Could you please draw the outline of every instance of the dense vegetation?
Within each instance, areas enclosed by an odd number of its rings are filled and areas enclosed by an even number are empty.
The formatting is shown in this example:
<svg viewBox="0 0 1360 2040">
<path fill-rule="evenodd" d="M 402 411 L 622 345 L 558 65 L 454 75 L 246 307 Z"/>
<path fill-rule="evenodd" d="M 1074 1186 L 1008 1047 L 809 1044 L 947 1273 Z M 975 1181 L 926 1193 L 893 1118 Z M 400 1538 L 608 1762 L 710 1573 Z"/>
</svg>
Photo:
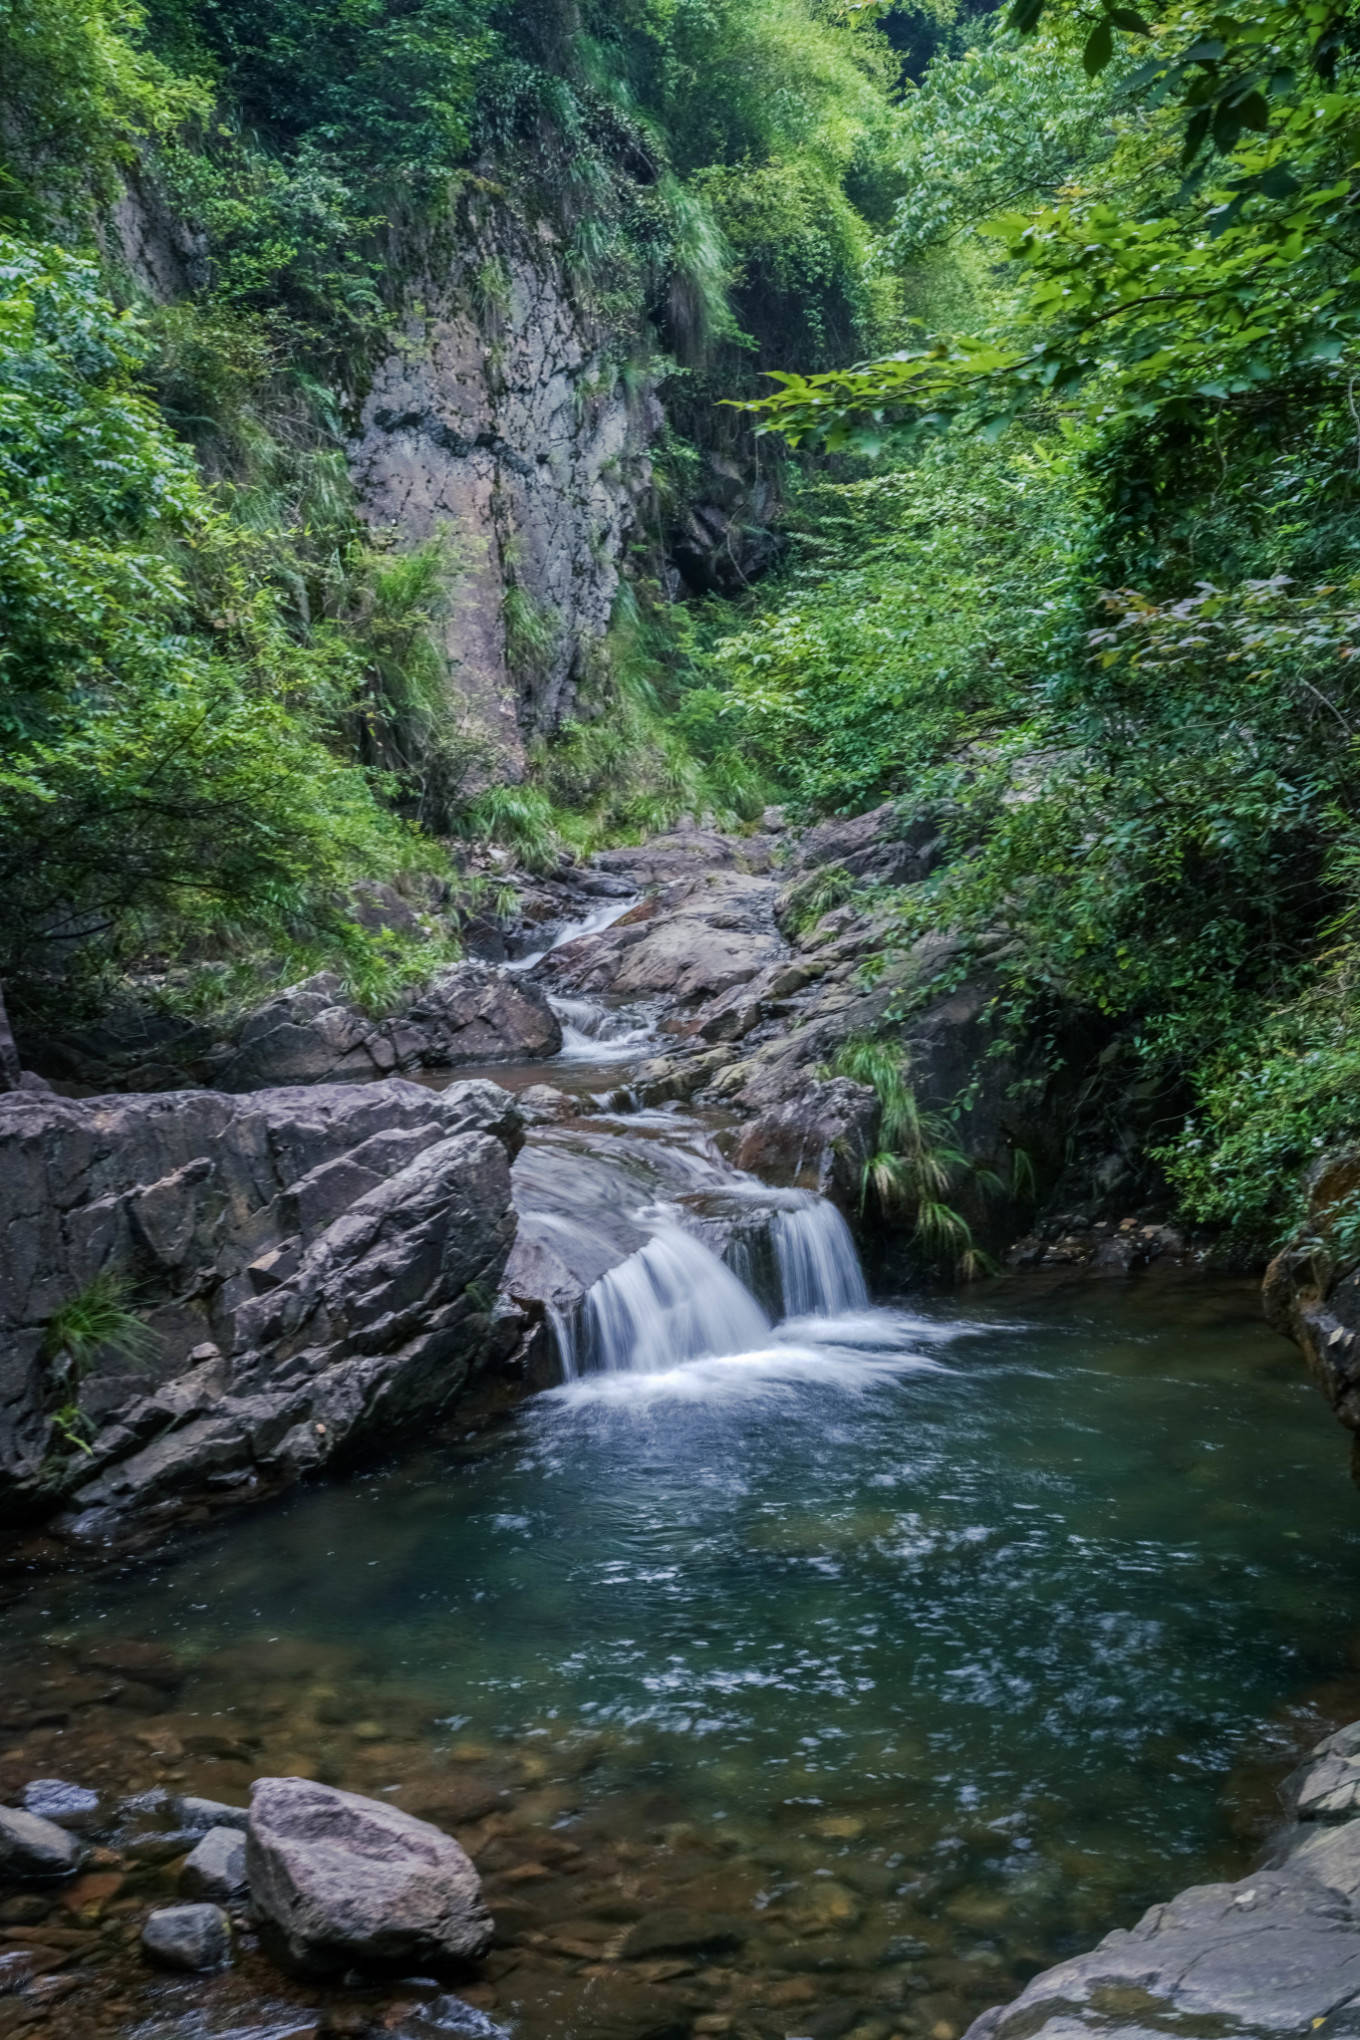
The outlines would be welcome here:
<svg viewBox="0 0 1360 2040">
<path fill-rule="evenodd" d="M 405 553 L 373 543 L 357 516 L 343 454 L 346 426 L 402 287 L 403 252 L 459 227 L 464 196 L 504 177 L 510 202 L 553 223 L 580 306 L 622 374 L 673 377 L 673 425 L 660 467 L 658 543 L 701 456 L 690 434 L 751 441 L 714 392 L 757 388 L 756 368 L 790 344 L 814 367 L 848 359 L 880 337 L 867 260 L 870 210 L 885 214 L 896 188 L 884 144 L 898 59 L 878 33 L 831 19 L 805 0 L 512 4 L 507 0 L 365 0 L 340 12 L 311 0 L 0 1 L 0 610 L 6 796 L 0 818 L 0 971 L 22 1011 L 94 997 L 107 972 L 267 954 L 276 969 L 325 955 L 376 991 L 419 961 L 356 923 L 348 905 L 354 878 L 403 874 L 427 904 L 449 886 L 449 832 L 489 830 L 540 859 L 564 836 L 647 825 L 714 797 L 701 762 L 663 724 L 648 665 L 655 590 L 627 604 L 603 686 L 619 707 L 589 744 L 577 725 L 539 762 L 548 789 L 466 791 L 448 725 L 449 682 L 434 631 L 452 569 L 436 545 Z M 129 187 L 163 243 L 168 285 L 150 297 L 125 270 L 109 213 Z M 507 639 L 551 627 L 523 600 Z"/>
<path fill-rule="evenodd" d="M 428 906 L 457 884 L 458 835 L 493 834 L 529 861 L 709 809 L 740 824 L 775 796 L 806 817 L 894 800 L 937 819 L 948 855 L 898 906 L 902 941 L 944 924 L 987 946 L 997 1038 L 1088 1044 L 1075 1166 L 1101 1168 L 1260 1249 L 1293 1221 L 1300 1171 L 1316 1151 L 1360 1131 L 1360 1056 L 1350 1018 L 1360 953 L 1354 646 L 1360 603 L 1360 422 L 1354 383 L 1360 307 L 1360 44 L 1349 10 L 1324 0 L 1183 1 L 1153 8 L 1020 0 L 1008 16 L 946 0 L 354 0 L 0 0 L 0 972 L 25 1012 L 97 994 L 102 973 L 328 956 L 374 993 L 422 963 L 403 941 L 357 925 L 349 895 L 356 877 L 392 876 Z M 377 548 L 357 517 L 342 453 L 346 424 L 400 287 L 401 249 L 457 227 L 467 195 L 505 178 L 562 239 L 574 293 L 620 373 L 659 380 L 667 415 L 651 508 L 587 715 L 536 746 L 530 785 L 467 789 L 449 733 L 437 623 L 450 569 L 439 548 Z M 735 600 L 673 602 L 663 556 L 717 463 L 765 518 L 782 497 L 784 564 Z M 179 284 L 148 302 L 113 255 L 108 210 L 129 183 L 170 224 Z"/>
</svg>

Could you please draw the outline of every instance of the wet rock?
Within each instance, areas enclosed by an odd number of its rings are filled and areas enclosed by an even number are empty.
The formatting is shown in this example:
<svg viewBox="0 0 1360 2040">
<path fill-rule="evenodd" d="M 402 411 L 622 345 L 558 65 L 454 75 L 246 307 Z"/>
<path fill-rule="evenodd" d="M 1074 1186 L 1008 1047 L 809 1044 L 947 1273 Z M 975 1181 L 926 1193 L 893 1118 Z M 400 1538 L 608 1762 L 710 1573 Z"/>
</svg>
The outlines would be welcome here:
<svg viewBox="0 0 1360 2040">
<path fill-rule="evenodd" d="M 227 1916 L 217 1904 L 195 1903 L 157 1909 L 148 1916 L 141 1933 L 141 1946 L 146 1957 L 157 1965 L 179 1971 L 200 1972 L 221 1967 L 231 1957 L 231 1928 Z"/>
<path fill-rule="evenodd" d="M 558 1052 L 562 1030 L 542 991 L 522 977 L 471 961 L 444 973 L 399 1012 L 374 1020 L 344 999 L 339 979 L 326 972 L 285 991 L 252 1014 L 242 1026 L 234 1055 L 214 1073 L 214 1085 L 226 1091 L 249 1092 L 277 1086 L 372 1078 L 412 1069 L 538 1059 Z"/>
<path fill-rule="evenodd" d="M 1320 1742 L 1286 1783 L 1286 1794 L 1299 1821 L 1338 1821 L 1360 1814 L 1360 1724 L 1352 1724 Z"/>
<path fill-rule="evenodd" d="M 318 1974 L 355 1964 L 440 1966 L 471 1961 L 485 1952 L 494 1931 L 475 1868 L 457 1842 L 430 1825 L 385 1804 L 299 1778 L 265 1778 L 254 1784 L 246 1846 L 251 1900 L 284 1959 L 301 1970 Z"/>
<path fill-rule="evenodd" d="M 188 1833 L 205 1834 L 214 1829 L 234 1829 L 243 1834 L 248 1826 L 248 1809 L 193 1795 L 180 1795 L 173 1800 L 173 1811 L 181 1829 Z"/>
<path fill-rule="evenodd" d="M 988 2011 L 970 2027 L 966 2040 L 1073 2040 L 1082 2033 L 1129 2036 L 1165 2031 L 1263 2036 L 1305 2033 L 1360 1997 L 1360 1925 L 1350 1901 L 1360 1883 L 1360 1828 L 1321 1831 L 1283 1866 L 1234 1883 L 1194 1887 L 1149 1910 L 1132 1930 L 1112 1932 L 1096 1949 L 1041 1974 L 1009 2005 Z"/>
<path fill-rule="evenodd" d="M 773 922 L 774 881 L 766 877 L 735 871 L 703 869 L 668 885 L 602 931 L 563 945 L 541 963 L 538 973 L 564 989 L 591 992 L 608 991 L 628 998 L 663 998 L 678 1007 L 712 999 L 750 981 L 787 952 Z"/>
<path fill-rule="evenodd" d="M 0 1878 L 16 1881 L 40 1880 L 68 1876 L 78 1869 L 86 1853 L 82 1844 L 64 1828 L 25 1810 L 0 1807 Z"/>
<path fill-rule="evenodd" d="M 207 1831 L 186 1859 L 179 1876 L 179 1890 L 187 1898 L 227 1902 L 239 1896 L 247 1886 L 245 1835 L 237 1827 L 214 1827 Z"/>
<path fill-rule="evenodd" d="M 268 1091 L 233 1099 L 211 1091 L 74 1100 L 7 1093 L 0 1101 L 0 1237 L 19 1242 L 0 1278 L 0 1348 L 8 1358 L 0 1390 L 0 1502 L 37 1506 L 64 1482 L 73 1506 L 56 1524 L 76 1537 L 87 1522 L 105 1537 L 126 1512 L 188 1493 L 242 1496 L 313 1470 L 356 1441 L 425 1416 L 448 1404 L 495 1343 L 488 1312 L 513 1235 L 508 1162 L 521 1125 L 510 1095 L 485 1081 L 454 1085 L 442 1094 L 401 1081 Z M 50 1387 L 41 1347 L 50 1314 L 103 1273 L 134 1283 L 150 1336 L 145 1357 L 95 1354 L 79 1391 L 92 1427 L 89 1452 L 54 1458 Z M 143 1689 L 169 1690 L 181 1675 L 170 1652 L 134 1641 L 91 1646 L 83 1662 Z"/>
<path fill-rule="evenodd" d="M 25 1786 L 22 1796 L 24 1810 L 61 1828 L 82 1831 L 98 1826 L 103 1805 L 98 1793 L 60 1779 L 35 1779 Z"/>
<path fill-rule="evenodd" d="M 743 1129 L 734 1158 L 738 1166 L 771 1182 L 810 1189 L 831 1197 L 846 1211 L 860 1207 L 864 1166 L 877 1149 L 881 1109 L 873 1088 L 842 1078 L 812 1082 L 794 1096 L 769 1108 Z"/>
<path fill-rule="evenodd" d="M 582 1102 L 566 1093 L 546 1084 L 529 1086 L 520 1093 L 518 1101 L 527 1124 L 543 1124 L 581 1116 Z"/>
</svg>

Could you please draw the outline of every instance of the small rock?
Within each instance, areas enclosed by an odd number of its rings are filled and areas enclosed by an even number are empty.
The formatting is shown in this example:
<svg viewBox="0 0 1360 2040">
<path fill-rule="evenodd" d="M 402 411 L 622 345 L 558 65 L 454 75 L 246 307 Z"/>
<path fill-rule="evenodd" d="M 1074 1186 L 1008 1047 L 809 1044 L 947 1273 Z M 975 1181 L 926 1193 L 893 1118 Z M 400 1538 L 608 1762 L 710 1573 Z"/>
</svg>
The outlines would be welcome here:
<svg viewBox="0 0 1360 2040">
<path fill-rule="evenodd" d="M 247 1887 L 245 1835 L 236 1827 L 215 1827 L 208 1830 L 184 1862 L 179 1877 L 179 1890 L 185 1898 L 228 1901 L 240 1895 Z"/>
<path fill-rule="evenodd" d="M 622 1948 L 622 1957 L 627 1960 L 638 1960 L 654 1956 L 731 1950 L 740 1946 L 748 1936 L 741 1922 L 722 1916 L 666 1908 L 641 1921 L 630 1930 Z"/>
<path fill-rule="evenodd" d="M 84 1848 L 71 1834 L 51 1821 L 24 1810 L 0 1807 L 0 1876 L 13 1880 L 69 1876 L 78 1868 L 85 1854 Z"/>
<path fill-rule="evenodd" d="M 207 1798 L 184 1794 L 173 1801 L 174 1815 L 183 1831 L 188 1833 L 205 1835 L 210 1829 L 235 1829 L 244 1835 L 248 1822 L 248 1810 Z"/>
<path fill-rule="evenodd" d="M 142 1930 L 141 1943 L 144 1952 L 149 1959 L 164 1967 L 193 1972 L 221 1967 L 230 1957 L 231 1931 L 227 1916 L 218 1905 L 198 1903 L 160 1908 L 149 1915 Z"/>
<path fill-rule="evenodd" d="M 76 1830 L 88 1829 L 98 1824 L 101 1808 L 101 1801 L 98 1793 L 60 1779 L 35 1779 L 24 1788 L 22 1803 L 24 1810 L 59 1827 Z"/>
<path fill-rule="evenodd" d="M 494 1926 L 484 1905 L 477 1871 L 456 1840 L 389 1805 L 293 1776 L 255 1781 L 247 1837 L 247 1868 L 251 1898 L 269 1934 L 290 1964 L 314 1975 L 358 1963 L 444 1966 L 480 1957 L 490 1942 Z"/>
</svg>

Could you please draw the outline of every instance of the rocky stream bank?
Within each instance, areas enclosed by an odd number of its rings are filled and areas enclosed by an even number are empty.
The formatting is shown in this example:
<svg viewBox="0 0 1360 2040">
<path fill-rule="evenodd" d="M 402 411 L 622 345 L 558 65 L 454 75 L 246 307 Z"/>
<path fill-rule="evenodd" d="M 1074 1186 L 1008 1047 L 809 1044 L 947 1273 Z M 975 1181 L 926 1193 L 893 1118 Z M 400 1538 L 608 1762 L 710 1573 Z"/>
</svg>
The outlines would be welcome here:
<svg viewBox="0 0 1360 2040">
<path fill-rule="evenodd" d="M 745 839 L 688 832 L 523 886 L 521 920 L 473 932 L 484 953 L 447 972 L 404 1010 L 367 1017 L 326 977 L 283 990 L 224 1039 L 136 1022 L 38 1047 L 38 1074 L 0 1100 L 0 1504 L 49 1563 L 147 1542 L 325 1470 L 353 1467 L 400 1433 L 468 1425 L 479 1395 L 497 1407 L 592 1361 L 591 1339 L 616 1335 L 625 1291 L 601 1286 L 647 1259 L 656 1213 L 724 1262 L 775 1320 L 801 1309 L 786 1227 L 825 1199 L 859 1224 L 863 1167 L 880 1145 L 880 1096 L 834 1068 L 845 1045 L 896 1025 L 927 1110 L 958 1098 L 986 1041 L 986 972 L 914 999 L 941 956 L 938 942 L 891 950 L 884 894 L 929 872 L 935 847 L 885 812 L 792 837 L 777 817 Z M 959 2040 L 980 1978 L 948 1920 L 878 1945 L 862 1922 L 890 1870 L 808 1867 L 810 1896 L 772 1904 L 756 1873 L 687 1827 L 683 1807 L 657 1803 L 634 1842 L 577 1810 L 575 1789 L 603 1745 L 495 1748 L 400 1719 L 342 1652 L 273 1639 L 257 1662 L 241 1649 L 194 1665 L 137 1638 L 78 1643 L 55 1633 L 1 1699 L 0 2032 L 307 2040 L 321 2034 L 500 2034 L 507 2006 L 546 2005 L 538 2030 L 601 2040 Z M 1360 1733 L 1324 1745 L 1292 1794 L 1295 1823 L 1256 1877 L 1193 1889 L 978 2019 L 972 2040 L 1184 2032 L 1202 2040 L 1360 2027 L 1360 1828 L 1352 1786 Z M 1019 1266 L 1125 1275 L 1185 1248 L 1154 1215 L 1059 1214 L 1031 1233 L 1025 1200 L 1003 1193 L 973 1214 Z M 1058 1179 L 1071 1106 L 1063 1079 L 993 1056 L 959 1123 L 971 1159 L 992 1174 L 1021 1147 L 1046 1183 Z M 1349 1423 L 1349 1275 L 1301 1248 L 1273 1271 L 1272 1305 Z M 64 1306 L 110 1276 L 134 1295 L 144 1333 L 77 1353 L 59 1337 Z M 856 1849 L 860 1816 L 816 1813 L 809 1845 Z"/>
</svg>

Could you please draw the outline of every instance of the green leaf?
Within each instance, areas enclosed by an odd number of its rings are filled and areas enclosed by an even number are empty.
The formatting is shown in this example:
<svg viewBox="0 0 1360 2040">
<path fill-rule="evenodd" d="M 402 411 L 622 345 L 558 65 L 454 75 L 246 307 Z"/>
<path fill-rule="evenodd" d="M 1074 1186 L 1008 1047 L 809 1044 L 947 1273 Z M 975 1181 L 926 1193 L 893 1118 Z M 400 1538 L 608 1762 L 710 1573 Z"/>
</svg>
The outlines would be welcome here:
<svg viewBox="0 0 1360 2040">
<path fill-rule="evenodd" d="M 1096 24 L 1087 38 L 1082 55 L 1083 66 L 1088 77 L 1095 78 L 1109 63 L 1113 53 L 1113 37 L 1110 19 L 1106 17 Z"/>
</svg>

